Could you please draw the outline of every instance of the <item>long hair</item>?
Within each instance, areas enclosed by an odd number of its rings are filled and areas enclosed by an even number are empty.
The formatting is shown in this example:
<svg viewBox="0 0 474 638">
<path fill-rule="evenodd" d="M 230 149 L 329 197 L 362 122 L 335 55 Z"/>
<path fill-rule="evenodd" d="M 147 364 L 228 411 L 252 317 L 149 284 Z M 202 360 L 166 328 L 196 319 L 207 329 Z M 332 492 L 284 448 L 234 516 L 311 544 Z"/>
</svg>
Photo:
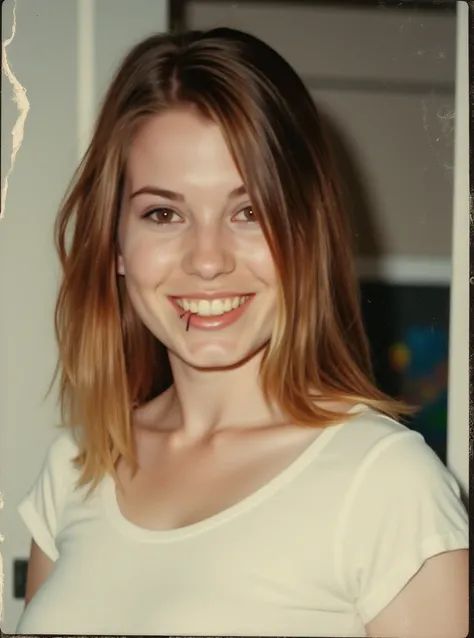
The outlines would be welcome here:
<svg viewBox="0 0 474 638">
<path fill-rule="evenodd" d="M 121 277 L 116 272 L 118 220 L 128 151 L 138 129 L 150 118 L 176 106 L 191 105 L 220 126 L 245 185 L 275 263 L 278 286 L 277 318 L 261 364 L 260 383 L 267 401 L 274 402 L 297 424 L 324 427 L 338 422 L 347 415 L 326 411 L 320 404 L 326 400 L 358 401 L 394 418 L 410 411 L 404 405 L 381 393 L 373 383 L 368 344 L 362 323 L 347 215 L 344 206 L 340 178 L 317 107 L 298 75 L 278 53 L 255 37 L 226 27 L 205 31 L 154 35 L 135 46 L 123 61 L 105 97 L 90 144 L 63 201 L 54 231 L 63 274 L 55 315 L 55 327 L 59 346 L 60 398 L 63 426 L 81 425 L 82 436 L 76 461 L 81 468 L 80 484 L 95 487 L 107 471 L 114 474 L 116 461 L 121 455 L 136 469 L 131 423 L 132 407 L 160 393 L 173 382 L 166 350 L 139 320 L 131 305 Z"/>
</svg>

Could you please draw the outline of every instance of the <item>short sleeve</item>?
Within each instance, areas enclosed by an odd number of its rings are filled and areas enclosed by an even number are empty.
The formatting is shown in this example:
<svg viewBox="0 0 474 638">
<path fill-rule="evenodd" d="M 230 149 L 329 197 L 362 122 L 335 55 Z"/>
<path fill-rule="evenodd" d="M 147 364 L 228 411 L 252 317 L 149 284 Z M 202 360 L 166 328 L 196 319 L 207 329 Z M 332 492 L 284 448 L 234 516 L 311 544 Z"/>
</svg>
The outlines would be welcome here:
<svg viewBox="0 0 474 638">
<path fill-rule="evenodd" d="M 73 469 L 72 460 L 77 452 L 71 434 L 67 431 L 63 431 L 53 442 L 48 451 L 39 474 L 32 487 L 18 507 L 19 514 L 37 545 L 51 560 L 56 561 L 59 555 L 55 540 L 59 529 L 60 519 L 66 493 L 71 486 L 71 473 Z"/>
<path fill-rule="evenodd" d="M 373 453 L 355 477 L 343 520 L 344 528 L 341 536 L 340 561 L 342 578 L 364 624 L 368 623 L 392 601 L 429 558 L 447 551 L 469 548 L 468 516 L 460 498 L 460 491 L 455 479 L 419 434 L 408 431 L 390 436 Z"/>
</svg>

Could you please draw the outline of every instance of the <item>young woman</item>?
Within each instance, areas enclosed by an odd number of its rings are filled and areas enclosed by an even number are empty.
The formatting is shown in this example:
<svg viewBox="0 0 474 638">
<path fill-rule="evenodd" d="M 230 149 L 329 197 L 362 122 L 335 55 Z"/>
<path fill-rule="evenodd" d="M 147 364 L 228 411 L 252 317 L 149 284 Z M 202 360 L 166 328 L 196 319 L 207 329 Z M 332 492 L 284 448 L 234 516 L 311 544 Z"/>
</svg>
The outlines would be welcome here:
<svg viewBox="0 0 474 638">
<path fill-rule="evenodd" d="M 64 428 L 50 449 L 41 474 L 19 510 L 33 537 L 25 608 L 18 633 L 181 635 L 391 636 L 460 638 L 468 633 L 467 517 L 455 481 L 420 436 L 395 421 L 405 409 L 376 389 L 371 378 L 368 348 L 361 321 L 348 232 L 337 172 L 316 107 L 300 79 L 280 56 L 257 38 L 222 27 L 208 32 L 153 36 L 135 47 L 125 59 L 107 94 L 89 148 L 61 209 L 57 226 L 57 242 L 64 273 L 56 312 Z"/>
</svg>

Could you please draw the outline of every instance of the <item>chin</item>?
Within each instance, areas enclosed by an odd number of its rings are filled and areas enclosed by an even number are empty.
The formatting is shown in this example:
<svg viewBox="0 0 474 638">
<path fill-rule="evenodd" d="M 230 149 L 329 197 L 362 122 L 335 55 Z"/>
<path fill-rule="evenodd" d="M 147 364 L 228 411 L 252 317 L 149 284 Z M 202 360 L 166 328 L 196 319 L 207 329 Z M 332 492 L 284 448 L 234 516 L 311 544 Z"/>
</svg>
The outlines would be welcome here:
<svg viewBox="0 0 474 638">
<path fill-rule="evenodd" d="M 236 369 L 244 365 L 254 358 L 262 350 L 263 346 L 245 351 L 232 351 L 233 348 L 220 346 L 216 344 L 206 344 L 199 348 L 195 347 L 192 352 L 185 352 L 178 354 L 179 358 L 185 363 L 190 366 L 197 369 L 211 371 L 215 371 L 219 370 L 223 371 Z"/>
</svg>

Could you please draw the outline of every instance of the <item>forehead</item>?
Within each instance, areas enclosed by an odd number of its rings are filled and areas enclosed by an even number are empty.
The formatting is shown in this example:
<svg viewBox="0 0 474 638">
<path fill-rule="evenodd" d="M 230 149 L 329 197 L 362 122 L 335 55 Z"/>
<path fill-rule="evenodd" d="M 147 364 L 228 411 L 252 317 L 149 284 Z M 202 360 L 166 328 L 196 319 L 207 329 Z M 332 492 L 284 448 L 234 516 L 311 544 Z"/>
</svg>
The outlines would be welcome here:
<svg viewBox="0 0 474 638">
<path fill-rule="evenodd" d="M 127 176 L 134 186 L 140 186 L 142 181 L 154 183 L 165 180 L 167 185 L 190 184 L 213 185 L 241 180 L 239 173 L 219 125 L 190 108 L 169 110 L 148 120 L 138 131 L 132 142 L 127 163 Z"/>
</svg>

